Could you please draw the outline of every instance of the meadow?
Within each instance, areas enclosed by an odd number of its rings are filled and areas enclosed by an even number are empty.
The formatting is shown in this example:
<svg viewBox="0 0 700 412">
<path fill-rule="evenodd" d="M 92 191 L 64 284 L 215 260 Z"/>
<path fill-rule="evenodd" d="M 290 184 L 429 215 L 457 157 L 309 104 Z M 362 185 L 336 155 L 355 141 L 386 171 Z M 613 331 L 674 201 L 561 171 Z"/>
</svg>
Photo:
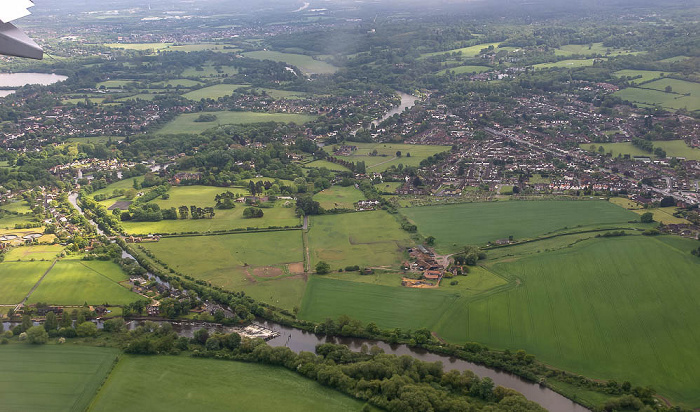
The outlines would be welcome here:
<svg viewBox="0 0 700 412">
<path fill-rule="evenodd" d="M 291 231 L 248 233 L 225 235 L 167 238 L 163 238 L 158 242 L 141 244 L 160 260 L 179 272 L 207 281 L 232 291 L 243 291 L 257 299 L 289 309 L 299 305 L 304 291 L 305 281 L 301 275 L 303 271 L 303 258 L 302 235 L 299 230 Z M 218 259 L 210 259 L 214 255 Z"/>
<path fill-rule="evenodd" d="M 42 302 L 59 305 L 81 305 L 86 302 L 90 305 L 125 305 L 143 298 L 118 283 L 129 279 L 117 264 L 107 261 L 85 261 L 72 259 L 58 261 L 32 294 L 28 300 L 28 304 L 33 304 L 37 302 Z"/>
<path fill-rule="evenodd" d="M 231 124 L 240 124 L 270 122 L 290 123 L 303 124 L 315 120 L 315 116 L 299 114 L 277 113 L 241 112 L 235 111 L 231 112 L 226 111 L 222 112 L 212 112 L 217 116 L 217 120 L 213 122 L 195 122 L 201 113 L 190 113 L 179 115 L 156 133 L 163 134 L 173 134 L 188 133 L 197 134 L 220 125 Z"/>
<path fill-rule="evenodd" d="M 481 50 L 493 46 L 498 52 L 500 43 L 496 42 L 497 43 L 489 43 L 479 44 L 463 48 L 450 50 L 446 51 L 427 53 L 421 55 L 421 58 L 425 58 L 447 54 L 460 53 L 462 57 L 474 57 L 479 55 Z"/>
<path fill-rule="evenodd" d="M 0 411 L 82 412 L 87 408 L 103 381 L 109 373 L 118 354 L 116 349 L 84 346 L 48 345 L 1 345 L 0 350 L 0 379 L 2 383 Z"/>
<path fill-rule="evenodd" d="M 535 64 L 532 68 L 538 69 L 561 68 L 578 68 L 582 67 L 593 66 L 596 59 L 569 59 L 567 60 L 561 60 L 556 62 Z"/>
<path fill-rule="evenodd" d="M 227 75 L 234 75 L 238 73 L 238 68 L 227 66 L 221 66 L 219 70 L 210 62 L 199 67 L 190 67 L 184 70 L 179 76 L 190 78 L 195 78 L 199 80 L 210 80 L 214 78 L 220 78 Z"/>
<path fill-rule="evenodd" d="M 555 50 L 555 55 L 560 56 L 583 55 L 604 55 L 608 56 L 631 55 L 639 54 L 645 52 L 635 52 L 627 50 L 606 47 L 601 43 L 591 43 L 593 44 L 578 45 L 574 44 L 564 45 Z"/>
<path fill-rule="evenodd" d="M 636 79 L 630 80 L 630 84 L 636 84 L 648 82 L 657 79 L 661 78 L 664 72 L 660 71 L 638 70 L 621 70 L 614 73 L 613 74 L 618 77 L 633 77 L 642 76 Z"/>
<path fill-rule="evenodd" d="M 444 75 L 450 72 L 458 75 L 467 73 L 469 74 L 476 73 L 480 73 L 488 71 L 492 68 L 484 66 L 464 65 L 466 66 L 459 66 L 446 69 L 437 72 L 438 75 Z"/>
<path fill-rule="evenodd" d="M 201 85 L 201 82 L 188 79 L 172 79 L 157 83 L 150 84 L 150 87 L 159 88 L 174 88 L 179 87 L 188 88 Z"/>
<path fill-rule="evenodd" d="M 353 186 L 344 187 L 336 185 L 328 189 L 326 189 L 314 195 L 313 199 L 319 202 L 322 208 L 327 209 L 342 208 L 349 209 L 353 209 L 355 208 L 354 204 L 365 198 L 362 192 Z"/>
<path fill-rule="evenodd" d="M 402 230 L 394 217 L 384 211 L 371 211 L 336 215 L 314 216 L 310 218 L 310 227 L 308 235 L 312 267 L 319 261 L 327 261 L 334 270 L 348 266 L 357 265 L 361 267 L 398 267 L 405 254 L 405 250 L 411 243 L 408 233 Z"/>
<path fill-rule="evenodd" d="M 639 219 L 636 214 L 606 201 L 505 201 L 501 202 L 476 203 L 408 208 L 404 208 L 399 211 L 418 226 L 418 230 L 423 236 L 435 236 L 437 250 L 444 253 L 455 252 L 465 245 L 482 245 L 488 242 L 513 236 L 516 241 L 537 236 L 567 228 L 572 229 L 579 226 L 586 228 L 599 225 L 624 225 L 629 221 Z"/>
<path fill-rule="evenodd" d="M 255 59 L 262 60 L 270 60 L 280 62 L 284 62 L 297 67 L 306 74 L 332 74 L 336 72 L 338 68 L 324 61 L 317 60 L 310 56 L 299 54 L 287 53 L 283 53 L 275 51 L 256 51 L 243 53 L 244 56 Z"/>
<path fill-rule="evenodd" d="M 92 412 L 113 412 L 144 410 L 155 412 L 173 412 L 199 410 L 227 412 L 233 410 L 260 412 L 286 411 L 291 412 L 320 411 L 360 411 L 363 403 L 283 368 L 256 364 L 184 357 L 160 356 L 142 357 L 126 355 L 122 357 L 88 410 Z M 165 382 L 169 390 L 162 390 Z"/>
<path fill-rule="evenodd" d="M 2 262 L 0 265 L 0 283 L 3 287 L 0 287 L 0 304 L 18 304 L 25 298 L 32 288 L 39 280 L 42 276 L 51 266 L 51 262 Z"/>
<path fill-rule="evenodd" d="M 63 251 L 64 247 L 60 245 L 42 245 L 38 246 L 16 247 L 10 250 L 5 256 L 5 262 L 18 261 L 45 260 L 50 261 L 54 260 Z"/>
<path fill-rule="evenodd" d="M 217 84 L 217 85 L 206 87 L 189 92 L 182 96 L 188 99 L 198 101 L 202 99 L 211 99 L 216 100 L 222 97 L 231 95 L 238 89 L 250 86 L 249 85 L 239 84 Z"/>
<path fill-rule="evenodd" d="M 348 156 L 334 156 L 351 162 L 364 161 L 368 172 L 381 172 L 386 171 L 389 167 L 401 164 L 405 166 L 418 166 L 420 162 L 428 157 L 452 149 L 448 146 L 424 145 L 398 144 L 392 143 L 354 143 L 353 141 L 352 145 L 357 146 L 358 149 Z M 329 154 L 333 154 L 333 146 L 325 146 L 324 148 Z M 369 155 L 376 149 L 378 155 L 374 156 Z M 401 151 L 401 157 L 396 156 L 397 151 Z"/>
<path fill-rule="evenodd" d="M 654 147 L 659 147 L 665 150 L 668 158 L 677 157 L 682 157 L 691 160 L 700 160 L 700 149 L 690 147 L 682 140 L 672 140 L 670 141 L 652 141 Z M 612 150 L 613 157 L 620 155 L 629 155 L 633 157 L 639 156 L 644 157 L 656 157 L 649 153 L 635 146 L 630 142 L 624 142 L 622 143 L 612 143 L 594 144 L 596 150 L 602 145 L 606 154 Z M 582 144 L 580 147 L 589 151 L 591 144 Z"/>
<path fill-rule="evenodd" d="M 640 87 L 632 87 L 623 89 L 616 92 L 614 94 L 624 100 L 645 105 L 659 105 L 665 108 L 674 109 L 687 109 L 691 111 L 700 110 L 700 84 L 681 80 L 665 78 L 648 83 L 646 83 Z M 672 92 L 666 92 L 665 88 L 671 85 Z"/>
<path fill-rule="evenodd" d="M 304 167 L 309 168 L 325 168 L 332 171 L 346 172 L 350 172 L 350 169 L 342 165 L 337 164 L 326 160 L 317 160 L 304 164 Z"/>
<path fill-rule="evenodd" d="M 157 51 L 164 50 L 168 48 L 174 44 L 172 43 L 108 43 L 104 44 L 105 47 L 129 50 L 145 51 L 150 50 Z"/>
</svg>

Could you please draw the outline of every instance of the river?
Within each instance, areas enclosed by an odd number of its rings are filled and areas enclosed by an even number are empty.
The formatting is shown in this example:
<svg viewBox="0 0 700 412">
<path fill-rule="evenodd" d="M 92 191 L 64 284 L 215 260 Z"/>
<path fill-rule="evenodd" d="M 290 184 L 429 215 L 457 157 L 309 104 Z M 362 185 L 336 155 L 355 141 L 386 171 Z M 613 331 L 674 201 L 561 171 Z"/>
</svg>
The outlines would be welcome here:
<svg viewBox="0 0 700 412">
<path fill-rule="evenodd" d="M 372 122 L 376 127 L 382 122 L 397 114 L 403 113 L 406 109 L 414 106 L 421 98 L 412 95 L 401 92 L 397 92 L 401 99 L 401 103 L 397 106 L 393 108 L 388 112 L 381 118 Z"/>
<path fill-rule="evenodd" d="M 43 85 L 49 85 L 66 80 L 69 77 L 54 74 L 38 73 L 0 73 L 0 88 L 18 88 L 23 86 L 32 84 Z M 15 90 L 0 90 L 0 97 L 4 97 L 15 92 Z"/>
</svg>

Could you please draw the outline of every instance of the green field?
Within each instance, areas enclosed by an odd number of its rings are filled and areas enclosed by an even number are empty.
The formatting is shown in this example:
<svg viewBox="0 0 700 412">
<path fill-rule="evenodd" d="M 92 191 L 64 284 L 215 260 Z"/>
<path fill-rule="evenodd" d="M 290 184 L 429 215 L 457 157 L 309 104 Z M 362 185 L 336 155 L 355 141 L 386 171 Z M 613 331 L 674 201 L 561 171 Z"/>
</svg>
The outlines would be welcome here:
<svg viewBox="0 0 700 412">
<path fill-rule="evenodd" d="M 210 62 L 198 68 L 200 69 L 199 71 L 197 67 L 191 67 L 184 70 L 180 75 L 183 77 L 194 78 L 206 80 L 209 80 L 213 78 L 219 78 L 225 76 L 229 76 L 234 75 L 238 73 L 238 69 L 234 67 L 226 66 L 221 66 L 219 71 L 215 66 Z"/>
<path fill-rule="evenodd" d="M 334 215 L 311 217 L 310 221 L 309 240 L 312 266 L 322 260 L 328 262 L 334 270 L 348 266 L 357 265 L 364 267 L 378 267 L 397 268 L 405 253 L 405 247 L 410 246 L 410 239 L 407 233 L 401 229 L 394 217 L 384 211 L 373 211 Z"/>
<path fill-rule="evenodd" d="M 124 305 L 142 298 L 117 282 L 129 279 L 118 265 L 112 262 L 96 261 L 63 260 L 58 262 L 28 299 L 29 304 L 40 302 L 59 305 L 81 305 L 86 302 L 90 305 Z"/>
<path fill-rule="evenodd" d="M 462 57 L 473 57 L 478 56 L 481 50 L 492 46 L 495 48 L 495 51 L 499 51 L 500 42 L 495 43 L 490 43 L 478 44 L 473 46 L 445 51 L 428 53 L 422 54 L 420 58 L 425 58 L 447 54 L 460 53 Z"/>
<path fill-rule="evenodd" d="M 637 70 L 621 70 L 614 73 L 615 76 L 620 77 L 632 77 L 641 76 L 641 78 L 630 80 L 630 84 L 636 84 L 648 82 L 663 77 L 662 74 L 666 74 L 661 71 Z"/>
<path fill-rule="evenodd" d="M 469 73 L 467 74 L 477 73 L 481 73 L 487 71 L 491 69 L 490 67 L 482 66 L 464 65 L 466 66 L 462 66 L 454 67 L 442 70 L 436 73 L 439 75 L 445 75 L 448 71 L 457 74 L 462 74 Z"/>
<path fill-rule="evenodd" d="M 548 63 L 535 64 L 532 68 L 538 69 L 561 68 L 578 68 L 582 67 L 593 66 L 595 59 L 571 59 L 567 60 L 561 60 L 556 62 Z"/>
<path fill-rule="evenodd" d="M 637 385 L 651 385 L 664 396 L 694 407 L 700 406 L 700 394 L 697 390 L 697 383 L 700 379 L 700 354 L 697 350 L 697 343 L 700 339 L 700 277 L 700 261 L 688 252 L 697 242 L 676 238 L 631 237 L 592 240 L 573 247 L 512 262 L 497 264 L 492 268 L 516 281 L 517 286 L 505 292 L 451 306 L 435 329 L 444 339 L 457 342 L 475 340 L 495 348 L 524 349 L 546 363 L 593 378 L 627 380 Z"/>
<path fill-rule="evenodd" d="M 150 50 L 157 51 L 164 50 L 168 48 L 174 44 L 172 43 L 108 43 L 103 45 L 106 47 L 130 50 L 145 51 Z"/>
<path fill-rule="evenodd" d="M 163 88 L 167 88 L 169 87 L 174 88 L 178 87 L 188 88 L 201 85 L 201 82 L 188 79 L 174 79 L 168 80 L 163 82 L 151 84 L 150 87 Z"/>
<path fill-rule="evenodd" d="M 10 250 L 5 256 L 5 262 L 17 261 L 44 260 L 48 260 L 50 261 L 54 259 L 63 251 L 64 247 L 59 245 L 43 245 L 39 246 L 28 246 L 16 247 Z"/>
<path fill-rule="evenodd" d="M 302 236 L 301 231 L 284 231 L 282 232 L 248 233 L 229 235 L 206 236 L 173 238 L 164 238 L 156 243 L 148 243 L 142 244 L 162 261 L 177 271 L 211 283 L 233 291 L 242 291 L 256 299 L 290 310 L 299 305 L 304 292 L 306 282 L 303 273 L 303 259 Z M 210 258 L 215 255 L 217 259 Z"/>
<path fill-rule="evenodd" d="M 629 221 L 638 219 L 637 215 L 620 207 L 605 201 L 503 201 L 505 202 L 471 203 L 452 205 L 405 208 L 400 211 L 417 225 L 419 232 L 425 236 L 433 236 L 437 238 L 436 247 L 439 251 L 447 253 L 459 250 L 462 246 L 472 244 L 480 245 L 513 235 L 515 240 L 521 240 L 568 228 L 572 229 L 578 226 L 589 227 L 599 225 L 624 225 Z"/>
<path fill-rule="evenodd" d="M 45 272 L 50 268 L 51 262 L 6 262 L 0 263 L 0 283 L 3 287 L 0 287 L 0 304 L 18 304 L 23 300 Z"/>
<path fill-rule="evenodd" d="M 614 94 L 624 100 L 645 105 L 659 105 L 665 108 L 676 109 L 700 110 L 700 83 L 696 83 L 680 80 L 666 78 L 643 84 L 641 87 L 632 87 L 620 90 Z M 671 86 L 672 92 L 665 92 L 666 86 Z"/>
<path fill-rule="evenodd" d="M 332 171 L 345 172 L 349 172 L 350 169 L 342 165 L 337 164 L 326 160 L 316 160 L 303 165 L 307 168 L 325 168 Z"/>
<path fill-rule="evenodd" d="M 263 91 L 271 97 L 275 99 L 303 99 L 308 98 L 313 95 L 309 93 L 294 91 L 283 90 L 277 89 L 263 88 L 258 89 L 254 89 L 259 93 Z"/>
<path fill-rule="evenodd" d="M 560 56 L 583 55 L 604 55 L 608 56 L 631 55 L 641 54 L 645 52 L 634 52 L 627 50 L 606 47 L 601 43 L 593 43 L 591 44 L 579 45 L 571 44 L 562 46 L 555 50 L 555 55 Z"/>
<path fill-rule="evenodd" d="M 660 147 L 665 150 L 668 158 L 677 157 L 682 157 L 691 160 L 700 160 L 700 149 L 690 147 L 682 140 L 673 140 L 671 141 L 653 141 L 654 147 Z M 602 145 L 606 153 L 612 151 L 613 157 L 617 157 L 619 154 L 624 155 L 647 157 L 655 157 L 650 153 L 645 151 L 635 146 L 629 142 L 615 143 L 594 144 L 597 149 Z M 579 147 L 590 151 L 590 144 L 583 144 Z"/>
<path fill-rule="evenodd" d="M 227 412 L 231 411 L 270 412 L 282 411 L 295 412 L 318 411 L 360 411 L 363 403 L 285 369 L 271 366 L 216 360 L 158 356 L 147 357 L 123 356 L 90 407 L 89 412 L 112 412 L 131 411 L 172 412 L 200 410 Z M 167 383 L 167 390 L 162 389 Z"/>
<path fill-rule="evenodd" d="M 211 99 L 216 100 L 223 97 L 232 95 L 234 91 L 240 88 L 249 87 L 249 85 L 239 84 L 219 84 L 207 87 L 192 91 L 182 96 L 188 99 L 198 101 L 202 99 Z"/>
<path fill-rule="evenodd" d="M 327 209 L 342 208 L 349 209 L 353 209 L 355 208 L 354 204 L 361 200 L 364 200 L 365 198 L 362 192 L 353 186 L 344 187 L 335 185 L 314 195 L 313 199 L 319 202 L 322 208 Z"/>
<path fill-rule="evenodd" d="M 119 351 L 114 349 L 84 346 L 48 345 L 1 345 L 0 350 L 0 362 L 3 366 L 0 370 L 0 411 L 6 412 L 15 411 L 82 412 L 86 409 L 110 371 Z"/>
<path fill-rule="evenodd" d="M 364 161 L 368 172 L 381 172 L 386 171 L 389 167 L 401 164 L 405 166 L 419 166 L 421 161 L 432 155 L 450 150 L 450 146 L 421 145 L 382 143 L 349 143 L 359 148 L 348 156 L 333 156 L 355 163 L 359 161 Z M 333 155 L 333 146 L 325 146 L 324 148 L 329 154 Z M 402 157 L 396 157 L 396 151 L 401 151 Z M 376 149 L 378 155 L 374 156 L 369 155 Z"/>
<path fill-rule="evenodd" d="M 109 80 L 107 81 L 101 82 L 97 84 L 97 88 L 99 88 L 103 87 L 109 89 L 119 89 L 126 86 L 130 84 L 135 84 L 139 82 L 136 80 Z"/>
<path fill-rule="evenodd" d="M 106 144 L 111 138 L 113 142 L 122 141 L 126 138 L 118 136 L 92 136 L 90 137 L 72 137 L 67 139 L 66 141 L 72 143 L 79 143 L 96 144 L 101 143 Z"/>
<path fill-rule="evenodd" d="M 270 60 L 280 62 L 284 62 L 297 67 L 306 74 L 332 74 L 336 72 L 338 68 L 330 64 L 323 61 L 314 59 L 310 56 L 290 53 L 284 53 L 273 51 L 254 51 L 245 53 L 243 55 L 250 58 L 262 60 Z"/>
<path fill-rule="evenodd" d="M 180 115 L 170 122 L 157 132 L 160 134 L 200 133 L 208 129 L 227 124 L 244 124 L 251 123 L 274 122 L 304 124 L 315 119 L 315 116 L 299 114 L 277 113 L 239 112 L 213 112 L 217 117 L 216 122 L 195 122 L 201 113 L 190 113 Z"/>
<path fill-rule="evenodd" d="M 664 62 L 671 63 L 683 61 L 691 58 L 691 57 L 680 55 L 682 56 L 677 56 L 661 60 L 659 61 Z"/>
</svg>

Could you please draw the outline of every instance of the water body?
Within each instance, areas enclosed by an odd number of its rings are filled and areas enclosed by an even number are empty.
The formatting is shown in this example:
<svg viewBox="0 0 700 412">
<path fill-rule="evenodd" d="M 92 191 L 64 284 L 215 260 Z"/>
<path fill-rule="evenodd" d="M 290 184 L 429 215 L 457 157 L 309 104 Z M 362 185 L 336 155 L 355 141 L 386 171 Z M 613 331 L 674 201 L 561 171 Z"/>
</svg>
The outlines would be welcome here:
<svg viewBox="0 0 700 412">
<path fill-rule="evenodd" d="M 406 109 L 414 106 L 421 98 L 412 95 L 401 92 L 397 92 L 401 99 L 400 105 L 393 108 L 381 118 L 373 122 L 374 125 L 377 126 L 382 122 L 397 114 L 403 113 Z"/>
<path fill-rule="evenodd" d="M 0 88 L 18 88 L 23 86 L 32 84 L 43 85 L 49 85 L 66 80 L 68 77 L 56 74 L 36 73 L 0 73 Z M 15 90 L 0 90 L 0 97 L 5 97 L 15 92 Z"/>
</svg>

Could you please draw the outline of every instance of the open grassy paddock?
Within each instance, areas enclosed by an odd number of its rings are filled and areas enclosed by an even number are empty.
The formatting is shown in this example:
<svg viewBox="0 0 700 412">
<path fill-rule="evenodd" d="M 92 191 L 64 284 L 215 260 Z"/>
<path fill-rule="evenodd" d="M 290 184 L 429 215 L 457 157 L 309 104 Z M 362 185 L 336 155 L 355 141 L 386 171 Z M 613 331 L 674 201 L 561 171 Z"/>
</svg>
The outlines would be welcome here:
<svg viewBox="0 0 700 412">
<path fill-rule="evenodd" d="M 593 66 L 595 59 L 570 59 L 568 60 L 561 60 L 556 62 L 535 64 L 532 68 L 538 69 L 561 68 L 578 68 L 582 67 Z"/>
<path fill-rule="evenodd" d="M 107 381 L 89 408 L 89 412 L 112 412 L 144 410 L 155 412 L 173 412 L 198 410 L 217 411 L 241 411 L 262 412 L 287 411 L 291 412 L 322 411 L 360 411 L 363 403 L 283 368 L 254 364 L 207 359 L 197 359 L 186 357 L 167 357 L 163 356 L 141 357 L 127 355 L 122 357 Z M 167 382 L 168 390 L 161 390 Z"/>
<path fill-rule="evenodd" d="M 332 74 L 336 72 L 338 68 L 322 60 L 317 60 L 310 56 L 299 54 L 287 53 L 283 53 L 275 51 L 256 51 L 244 53 L 243 55 L 250 58 L 262 60 L 270 60 L 280 62 L 284 62 L 297 67 L 306 74 Z"/>
<path fill-rule="evenodd" d="M 606 47 L 601 43 L 593 43 L 591 44 L 580 45 L 572 44 L 562 46 L 555 50 L 555 55 L 560 56 L 583 55 L 603 55 L 608 56 L 631 55 L 643 53 L 644 52 L 635 52 L 628 50 Z"/>
<path fill-rule="evenodd" d="M 50 345 L 1 345 L 0 350 L 0 411 L 83 412 L 88 406 L 111 369 L 118 354 L 116 349 L 84 346 Z"/>
<path fill-rule="evenodd" d="M 218 70 L 212 62 L 210 62 L 199 67 L 190 67 L 184 70 L 179 76 L 190 78 L 195 78 L 199 80 L 209 80 L 226 76 L 234 75 L 238 73 L 238 69 L 230 66 L 221 66 Z"/>
<path fill-rule="evenodd" d="M 249 86 L 250 85 L 238 84 L 217 84 L 217 85 L 206 87 L 192 91 L 182 96 L 188 99 L 198 101 L 202 99 L 212 99 L 216 100 L 222 97 L 231 95 L 238 89 Z"/>
<path fill-rule="evenodd" d="M 446 51 L 427 53 L 421 55 L 421 58 L 425 58 L 447 54 L 460 53 L 462 57 L 473 57 L 478 56 L 481 50 L 493 46 L 498 52 L 500 43 L 496 42 L 497 43 L 489 43 L 479 44 L 463 48 L 450 50 Z"/>
<path fill-rule="evenodd" d="M 439 75 L 444 75 L 450 72 L 456 74 L 464 74 L 481 73 L 487 71 L 491 69 L 490 67 L 482 66 L 464 65 L 466 66 L 459 66 L 446 69 L 442 70 L 437 73 Z"/>
<path fill-rule="evenodd" d="M 316 160 L 303 165 L 307 168 L 325 168 L 332 171 L 346 172 L 350 172 L 350 169 L 342 165 L 337 164 L 326 160 Z"/>
<path fill-rule="evenodd" d="M 310 218 L 309 241 L 312 266 L 322 260 L 328 262 L 334 270 L 348 266 L 357 265 L 364 267 L 377 267 L 398 268 L 405 253 L 405 248 L 411 244 L 409 234 L 402 230 L 394 217 L 384 211 L 371 211 L 336 215 L 316 216 Z"/>
<path fill-rule="evenodd" d="M 143 298 L 118 283 L 127 280 L 127 276 L 118 265 L 112 262 L 98 261 L 86 261 L 69 259 L 57 262 L 28 300 L 29 305 L 38 302 L 60 305 L 81 305 L 86 302 L 91 305 L 124 305 Z"/>
<path fill-rule="evenodd" d="M 299 230 L 289 231 L 189 237 L 163 238 L 159 242 L 142 244 L 159 259 L 175 270 L 212 283 L 232 291 L 244 291 L 251 296 L 272 304 L 289 309 L 299 305 L 304 290 L 302 234 Z"/>
<path fill-rule="evenodd" d="M 664 72 L 660 71 L 636 70 L 621 70 L 614 73 L 615 76 L 620 77 L 630 77 L 634 78 L 638 76 L 642 77 L 631 80 L 630 79 L 630 83 L 635 84 L 643 83 L 651 81 L 657 79 L 661 78 Z"/>
<path fill-rule="evenodd" d="M 290 123 L 303 124 L 315 119 L 315 116 L 299 114 L 279 113 L 239 112 L 235 111 L 231 112 L 211 112 L 217 116 L 217 120 L 213 122 L 195 122 L 201 113 L 190 113 L 179 115 L 172 121 L 167 124 L 157 132 L 160 134 L 200 133 L 208 129 L 227 124 L 241 124 L 271 122 Z"/>
<path fill-rule="evenodd" d="M 25 246 L 12 248 L 5 256 L 5 262 L 18 261 L 27 261 L 36 260 L 34 261 L 45 260 L 50 261 L 54 259 L 63 251 L 64 247 L 60 245 L 41 245 L 39 246 Z"/>
<path fill-rule="evenodd" d="M 654 147 L 659 147 L 665 150 L 668 158 L 677 157 L 682 157 L 691 160 L 700 160 L 700 149 L 690 147 L 682 140 L 672 140 L 670 141 L 652 141 Z M 611 143 L 593 144 L 597 150 L 599 146 L 603 146 L 605 153 L 612 151 L 613 157 L 620 155 L 626 155 L 642 157 L 656 157 L 651 153 L 647 152 L 635 146 L 630 142 L 624 142 L 622 143 Z M 588 150 L 590 149 L 591 144 L 583 144 L 579 147 Z"/>
<path fill-rule="evenodd" d="M 361 200 L 364 200 L 365 198 L 362 192 L 353 186 L 344 187 L 335 185 L 316 194 L 313 198 L 314 200 L 319 202 L 321 206 L 325 209 L 343 208 L 348 209 L 355 209 L 354 204 Z"/>
<path fill-rule="evenodd" d="M 359 161 L 364 161 L 368 172 L 382 172 L 393 166 L 397 166 L 402 163 L 405 166 L 418 166 L 420 162 L 428 157 L 452 149 L 448 146 L 420 145 L 385 143 L 348 143 L 359 148 L 348 156 L 333 156 L 355 163 Z M 324 148 L 329 154 L 333 154 L 333 146 L 325 146 Z M 378 155 L 374 156 L 369 155 L 376 149 Z M 401 151 L 401 157 L 396 156 L 397 151 Z"/>
<path fill-rule="evenodd" d="M 41 277 L 51 266 L 51 262 L 6 262 L 0 263 L 0 304 L 18 304 L 24 299 Z"/>
<path fill-rule="evenodd" d="M 436 236 L 436 248 L 443 253 L 454 252 L 469 244 L 481 245 L 511 236 L 517 241 L 568 228 L 573 229 L 581 225 L 582 229 L 605 225 L 615 227 L 616 224 L 626 226 L 627 222 L 639 219 L 636 214 L 606 201 L 506 201 L 502 202 L 477 203 L 409 208 L 399 210 L 418 226 L 419 232 L 425 236 Z"/>
<path fill-rule="evenodd" d="M 623 89 L 615 93 L 616 96 L 628 101 L 645 105 L 652 105 L 657 104 L 669 109 L 687 109 L 691 111 L 700 110 L 700 84 L 681 80 L 663 78 L 640 86 Z M 664 91 L 668 85 L 673 89 L 669 92 Z"/>
</svg>

